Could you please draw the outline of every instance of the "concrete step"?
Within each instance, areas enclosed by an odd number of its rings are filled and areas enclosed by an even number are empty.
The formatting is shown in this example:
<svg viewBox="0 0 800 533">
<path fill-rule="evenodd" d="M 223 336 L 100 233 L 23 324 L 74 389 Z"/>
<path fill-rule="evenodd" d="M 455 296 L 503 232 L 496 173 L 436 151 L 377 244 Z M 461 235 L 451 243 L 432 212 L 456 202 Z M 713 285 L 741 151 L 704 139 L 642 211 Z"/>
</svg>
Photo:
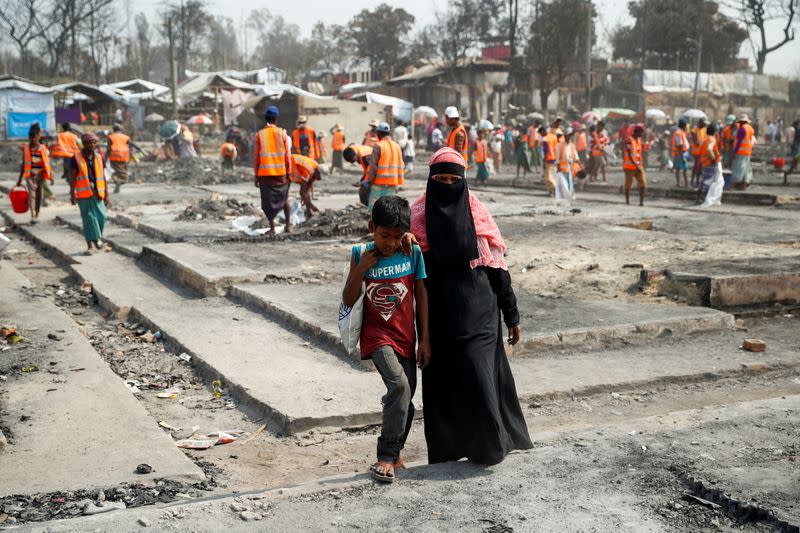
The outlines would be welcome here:
<svg viewBox="0 0 800 533">
<path fill-rule="evenodd" d="M 166 277 L 202 296 L 225 295 L 233 284 L 243 282 L 259 282 L 265 280 L 266 274 L 237 264 L 226 257 L 211 250 L 186 243 L 161 243 L 145 245 L 140 258 L 142 264 L 158 272 L 159 276 Z"/>
<path fill-rule="evenodd" d="M 317 426 L 348 426 L 372 424 L 380 422 L 380 400 L 383 384 L 376 376 L 357 367 L 358 361 L 351 364 L 342 361 L 272 321 L 220 297 L 200 298 L 174 291 L 143 270 L 132 259 L 113 253 L 103 253 L 87 256 L 70 252 L 85 246 L 80 235 L 73 230 L 44 221 L 36 226 L 18 226 L 21 231 L 44 248 L 58 251 L 56 257 L 70 259 L 66 266 L 78 279 L 91 283 L 100 305 L 122 317 L 128 316 L 163 334 L 164 341 L 169 347 L 192 354 L 192 363 L 207 381 L 220 379 L 238 401 L 257 417 L 263 417 L 277 432 L 292 433 Z"/>
<path fill-rule="evenodd" d="M 519 356 L 537 356 L 544 352 L 568 348 L 592 349 L 622 342 L 629 344 L 643 343 L 664 335 L 685 335 L 693 332 L 733 328 L 734 318 L 730 314 L 706 308 L 656 304 L 627 303 L 616 300 L 590 301 L 572 301 L 539 297 L 520 291 L 517 296 L 523 327 L 522 345 L 515 350 Z M 341 286 L 337 284 L 238 284 L 231 288 L 231 295 L 251 307 L 303 330 L 342 353 L 344 349 L 340 342 L 338 328 L 338 307 L 341 297 Z"/>
<path fill-rule="evenodd" d="M 74 321 L 47 299 L 28 297 L 21 288 L 32 284 L 7 261 L 0 264 L 0 323 L 14 324 L 35 350 L 30 356 L 38 358 L 39 371 L 10 377 L 3 384 L 3 422 L 14 434 L 14 444 L 4 448 L 0 456 L 0 496 L 105 487 L 125 482 L 139 482 L 156 478 L 205 479 L 202 471 L 180 451 L 131 393 L 118 376 L 114 374 L 80 331 Z M 147 475 L 135 474 L 136 465 L 146 462 L 154 467 L 155 473 Z M 62 339 L 56 342 L 46 340 L 51 332 Z M 30 421 L 20 422 L 21 415 L 30 416 Z"/>
<path fill-rule="evenodd" d="M 641 279 L 644 284 L 658 284 L 660 293 L 664 295 L 674 297 L 690 305 L 702 305 L 720 309 L 766 309 L 776 304 L 784 304 L 793 305 L 800 304 L 800 256 L 795 257 L 770 257 L 735 260 L 721 262 L 714 260 L 678 264 L 665 269 L 646 269 L 641 272 Z"/>
<path fill-rule="evenodd" d="M 136 258 L 141 255 L 144 246 L 162 242 L 138 231 L 122 226 L 113 223 L 114 217 L 109 219 L 112 223 L 105 226 L 103 238 L 105 242 L 109 243 L 116 251 L 129 257 Z M 82 223 L 80 213 L 59 214 L 56 218 L 62 223 L 78 232 L 82 232 Z"/>
</svg>

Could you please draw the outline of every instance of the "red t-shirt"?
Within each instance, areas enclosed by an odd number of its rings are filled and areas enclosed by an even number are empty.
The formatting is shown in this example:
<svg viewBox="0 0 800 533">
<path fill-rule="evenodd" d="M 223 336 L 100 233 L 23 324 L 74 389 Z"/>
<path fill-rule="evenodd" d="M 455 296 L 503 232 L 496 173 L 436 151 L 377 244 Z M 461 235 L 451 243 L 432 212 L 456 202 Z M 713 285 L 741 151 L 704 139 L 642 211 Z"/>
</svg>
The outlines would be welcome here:
<svg viewBox="0 0 800 533">
<path fill-rule="evenodd" d="M 369 359 L 372 352 L 383 346 L 390 346 L 399 357 L 415 358 L 416 337 L 414 297 L 415 281 L 426 278 L 424 262 L 420 247 L 415 245 L 411 256 L 406 256 L 399 251 L 389 257 L 380 257 L 377 262 L 367 273 L 364 279 L 365 287 L 363 320 L 360 339 L 361 359 Z M 357 264 L 361 258 L 361 245 L 352 248 L 352 256 Z M 366 250 L 372 250 L 376 247 L 374 241 L 366 244 Z"/>
</svg>

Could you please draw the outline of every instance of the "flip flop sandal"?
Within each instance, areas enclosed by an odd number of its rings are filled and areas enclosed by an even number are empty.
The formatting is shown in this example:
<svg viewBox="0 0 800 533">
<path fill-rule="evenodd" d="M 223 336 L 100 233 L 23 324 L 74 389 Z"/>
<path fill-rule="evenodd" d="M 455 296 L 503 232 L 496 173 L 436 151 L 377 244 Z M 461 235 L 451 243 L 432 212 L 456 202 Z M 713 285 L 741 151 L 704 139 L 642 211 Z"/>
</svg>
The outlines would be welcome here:
<svg viewBox="0 0 800 533">
<path fill-rule="evenodd" d="M 394 466 L 390 463 L 377 462 L 370 467 L 371 471 L 371 477 L 376 480 L 385 483 L 393 483 L 396 479 L 394 472 Z M 385 474 L 379 472 L 377 469 L 380 466 L 384 467 Z"/>
</svg>

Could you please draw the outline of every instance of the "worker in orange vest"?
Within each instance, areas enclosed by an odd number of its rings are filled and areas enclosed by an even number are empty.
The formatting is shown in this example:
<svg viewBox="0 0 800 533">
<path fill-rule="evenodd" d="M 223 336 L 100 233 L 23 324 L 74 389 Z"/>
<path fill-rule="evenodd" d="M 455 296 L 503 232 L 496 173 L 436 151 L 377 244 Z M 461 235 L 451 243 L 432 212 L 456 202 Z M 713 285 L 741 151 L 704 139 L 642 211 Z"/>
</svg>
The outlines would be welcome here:
<svg viewBox="0 0 800 533">
<path fill-rule="evenodd" d="M 325 140 L 326 135 L 325 131 L 321 131 L 317 133 L 317 146 L 318 148 L 316 161 L 319 163 L 326 163 L 328 156 Z"/>
<path fill-rule="evenodd" d="M 234 171 L 235 162 L 238 156 L 238 151 L 235 144 L 226 141 L 221 146 L 220 152 L 222 173 L 224 174 L 228 171 Z"/>
<path fill-rule="evenodd" d="M 397 194 L 397 188 L 404 184 L 404 166 L 402 151 L 399 145 L 391 138 L 389 125 L 385 122 L 381 122 L 376 129 L 378 141 L 373 148 L 369 169 L 367 173 L 367 187 L 369 188 L 368 209 L 371 210 L 375 202 L 381 197 Z"/>
<path fill-rule="evenodd" d="M 52 181 L 52 174 L 49 150 L 41 141 L 41 126 L 35 122 L 29 129 L 28 141 L 21 146 L 22 162 L 16 186 L 20 187 L 24 178 L 28 196 L 29 207 L 31 214 L 31 226 L 37 223 L 42 203 L 46 180 Z"/>
<path fill-rule="evenodd" d="M 574 184 L 579 173 L 582 169 L 580 163 L 579 157 L 574 142 L 575 130 L 569 125 L 563 133 L 557 130 L 556 135 L 558 142 L 556 150 L 556 160 L 558 171 L 557 180 L 565 180 L 561 183 L 567 186 L 562 186 L 563 192 L 566 197 L 561 199 L 574 199 Z"/>
<path fill-rule="evenodd" d="M 548 132 L 543 126 L 540 130 L 540 133 L 543 134 L 543 156 L 544 168 L 543 177 L 548 193 L 552 196 L 554 195 L 556 186 L 555 179 L 555 167 L 557 163 L 557 150 L 559 141 L 556 133 L 561 131 L 557 128 L 551 128 Z"/>
<path fill-rule="evenodd" d="M 747 188 L 752 180 L 752 175 L 751 158 L 753 147 L 756 143 L 756 139 L 754 130 L 747 115 L 742 113 L 737 120 L 737 133 L 733 151 L 734 153 L 731 178 L 733 188 L 739 190 L 743 190 Z"/>
<path fill-rule="evenodd" d="M 725 126 L 722 130 L 718 132 L 718 148 L 722 157 L 723 167 L 730 168 L 734 156 L 733 149 L 737 131 L 736 118 L 734 114 L 728 114 L 725 119 Z"/>
<path fill-rule="evenodd" d="M 698 125 L 692 131 L 690 135 L 690 142 L 693 160 L 694 159 L 691 177 L 691 186 L 693 187 L 699 184 L 700 175 L 702 172 L 702 168 L 700 164 L 700 150 L 706 135 L 706 129 L 708 125 L 706 120 L 701 118 L 698 122 Z"/>
<path fill-rule="evenodd" d="M 362 204 L 367 205 L 369 197 L 369 188 L 367 184 L 367 176 L 371 161 L 373 151 L 372 147 L 364 145 L 350 144 L 343 152 L 343 159 L 352 164 L 359 164 L 362 168 L 363 173 L 360 179 L 352 185 L 358 188 L 359 199 Z"/>
<path fill-rule="evenodd" d="M 297 154 L 292 154 L 292 165 L 293 169 L 291 181 L 300 185 L 300 193 L 301 202 L 305 205 L 307 218 L 311 218 L 314 214 L 319 213 L 319 209 L 313 204 L 311 196 L 315 182 L 321 179 L 320 164 L 312 159 L 308 157 Z"/>
<path fill-rule="evenodd" d="M 297 121 L 297 126 L 292 135 L 292 153 L 301 154 L 316 160 L 319 156 L 319 152 L 317 135 L 314 129 L 307 126 L 307 116 L 301 115 Z"/>
<path fill-rule="evenodd" d="M 533 167 L 538 167 L 542 165 L 540 148 L 541 142 L 541 137 L 538 132 L 541 124 L 538 120 L 528 129 L 528 145 L 530 153 L 530 165 Z"/>
<path fill-rule="evenodd" d="M 468 136 L 466 130 L 460 121 L 460 114 L 458 110 L 455 106 L 450 106 L 445 109 L 445 114 L 446 124 L 451 128 L 445 145 L 454 149 L 461 154 L 466 163 L 468 160 Z"/>
<path fill-rule="evenodd" d="M 255 186 L 259 187 L 261 196 L 261 206 L 270 225 L 269 234 L 275 235 L 276 231 L 274 220 L 277 215 L 282 209 L 285 216 L 285 232 L 291 233 L 290 208 L 288 200 L 288 194 L 290 179 L 292 172 L 292 140 L 285 131 L 277 126 L 277 119 L 280 113 L 276 106 L 269 106 L 265 113 L 266 126 L 257 132 L 253 145 L 254 162 Z"/>
<path fill-rule="evenodd" d="M 63 172 L 62 177 L 66 180 L 68 176 L 68 169 L 69 161 L 80 149 L 78 136 L 73 132 L 70 123 L 62 123 L 62 131 L 56 136 L 58 137 L 50 155 L 54 158 L 61 158 L 63 162 Z"/>
<path fill-rule="evenodd" d="M 103 245 L 102 239 L 107 216 L 107 207 L 109 203 L 109 194 L 104 171 L 103 156 L 95 150 L 99 139 L 92 133 L 84 133 L 81 138 L 83 147 L 70 161 L 70 198 L 72 203 L 78 205 L 81 214 L 83 234 L 87 244 L 85 255 L 89 255 L 95 251 L 99 251 Z"/>
<path fill-rule="evenodd" d="M 332 138 L 331 144 L 332 156 L 331 172 L 332 174 L 334 169 L 338 169 L 341 175 L 343 172 L 343 152 L 346 146 L 345 134 L 340 124 L 337 123 L 331 130 Z"/>
<path fill-rule="evenodd" d="M 698 154 L 698 158 L 701 168 L 701 176 L 698 189 L 698 201 L 703 193 L 707 192 L 710 185 L 716 175 L 718 164 L 721 163 L 721 153 L 719 150 L 720 143 L 717 139 L 716 135 L 717 131 L 716 127 L 713 123 L 706 127 L 706 136 L 701 146 Z"/>
<path fill-rule="evenodd" d="M 585 124 L 581 124 L 579 131 L 576 132 L 575 137 L 574 145 L 576 150 L 578 154 L 579 160 L 582 166 L 586 165 L 588 161 L 587 156 L 588 140 L 587 133 L 587 129 Z"/>
<path fill-rule="evenodd" d="M 365 131 L 363 142 L 362 140 L 362 145 L 373 147 L 378 142 L 377 127 L 380 122 L 376 119 L 372 119 L 369 124 L 369 129 Z"/>
<path fill-rule="evenodd" d="M 605 122 L 601 120 L 596 123 L 595 130 L 591 135 L 590 152 L 590 181 L 597 181 L 598 172 L 602 170 L 602 181 L 607 183 L 606 168 L 606 148 L 610 140 L 608 134 L 605 130 Z"/>
<path fill-rule="evenodd" d="M 688 167 L 687 159 L 690 147 L 688 141 L 686 133 L 687 123 L 685 119 L 681 118 L 678 124 L 678 128 L 673 132 L 671 143 L 671 151 L 676 180 L 676 187 L 681 187 L 680 176 L 682 170 L 684 186 L 688 187 L 687 171 Z"/>
<path fill-rule="evenodd" d="M 476 180 L 479 185 L 484 185 L 489 177 L 487 162 L 489 161 L 489 148 L 487 138 L 488 130 L 480 130 L 475 145 L 475 151 L 474 158 L 477 168 Z"/>
<path fill-rule="evenodd" d="M 122 184 L 128 183 L 128 166 L 133 148 L 133 144 L 128 136 L 122 133 L 120 124 L 114 124 L 112 133 L 108 135 L 108 144 L 106 154 L 106 160 L 110 162 L 110 165 L 113 171 L 112 178 L 115 185 L 114 193 L 119 193 Z"/>
<path fill-rule="evenodd" d="M 633 181 L 636 180 L 639 193 L 639 205 L 643 206 L 647 183 L 643 157 L 643 144 L 644 126 L 641 124 L 636 124 L 633 128 L 632 135 L 624 141 L 623 155 L 624 159 L 623 166 L 625 177 L 624 193 L 625 191 L 626 204 L 630 205 L 630 194 L 632 187 Z"/>
</svg>

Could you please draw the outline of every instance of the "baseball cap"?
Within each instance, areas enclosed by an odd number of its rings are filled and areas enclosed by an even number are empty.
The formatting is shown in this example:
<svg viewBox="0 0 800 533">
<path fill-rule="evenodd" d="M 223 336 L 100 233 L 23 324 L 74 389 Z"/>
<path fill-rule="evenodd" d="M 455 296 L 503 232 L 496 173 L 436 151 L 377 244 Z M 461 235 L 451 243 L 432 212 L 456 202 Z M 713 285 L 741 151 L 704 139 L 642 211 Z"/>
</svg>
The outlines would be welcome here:
<svg viewBox="0 0 800 533">
<path fill-rule="evenodd" d="M 458 109 L 454 106 L 449 106 L 445 109 L 444 113 L 446 118 L 459 118 L 460 115 Z"/>
</svg>

